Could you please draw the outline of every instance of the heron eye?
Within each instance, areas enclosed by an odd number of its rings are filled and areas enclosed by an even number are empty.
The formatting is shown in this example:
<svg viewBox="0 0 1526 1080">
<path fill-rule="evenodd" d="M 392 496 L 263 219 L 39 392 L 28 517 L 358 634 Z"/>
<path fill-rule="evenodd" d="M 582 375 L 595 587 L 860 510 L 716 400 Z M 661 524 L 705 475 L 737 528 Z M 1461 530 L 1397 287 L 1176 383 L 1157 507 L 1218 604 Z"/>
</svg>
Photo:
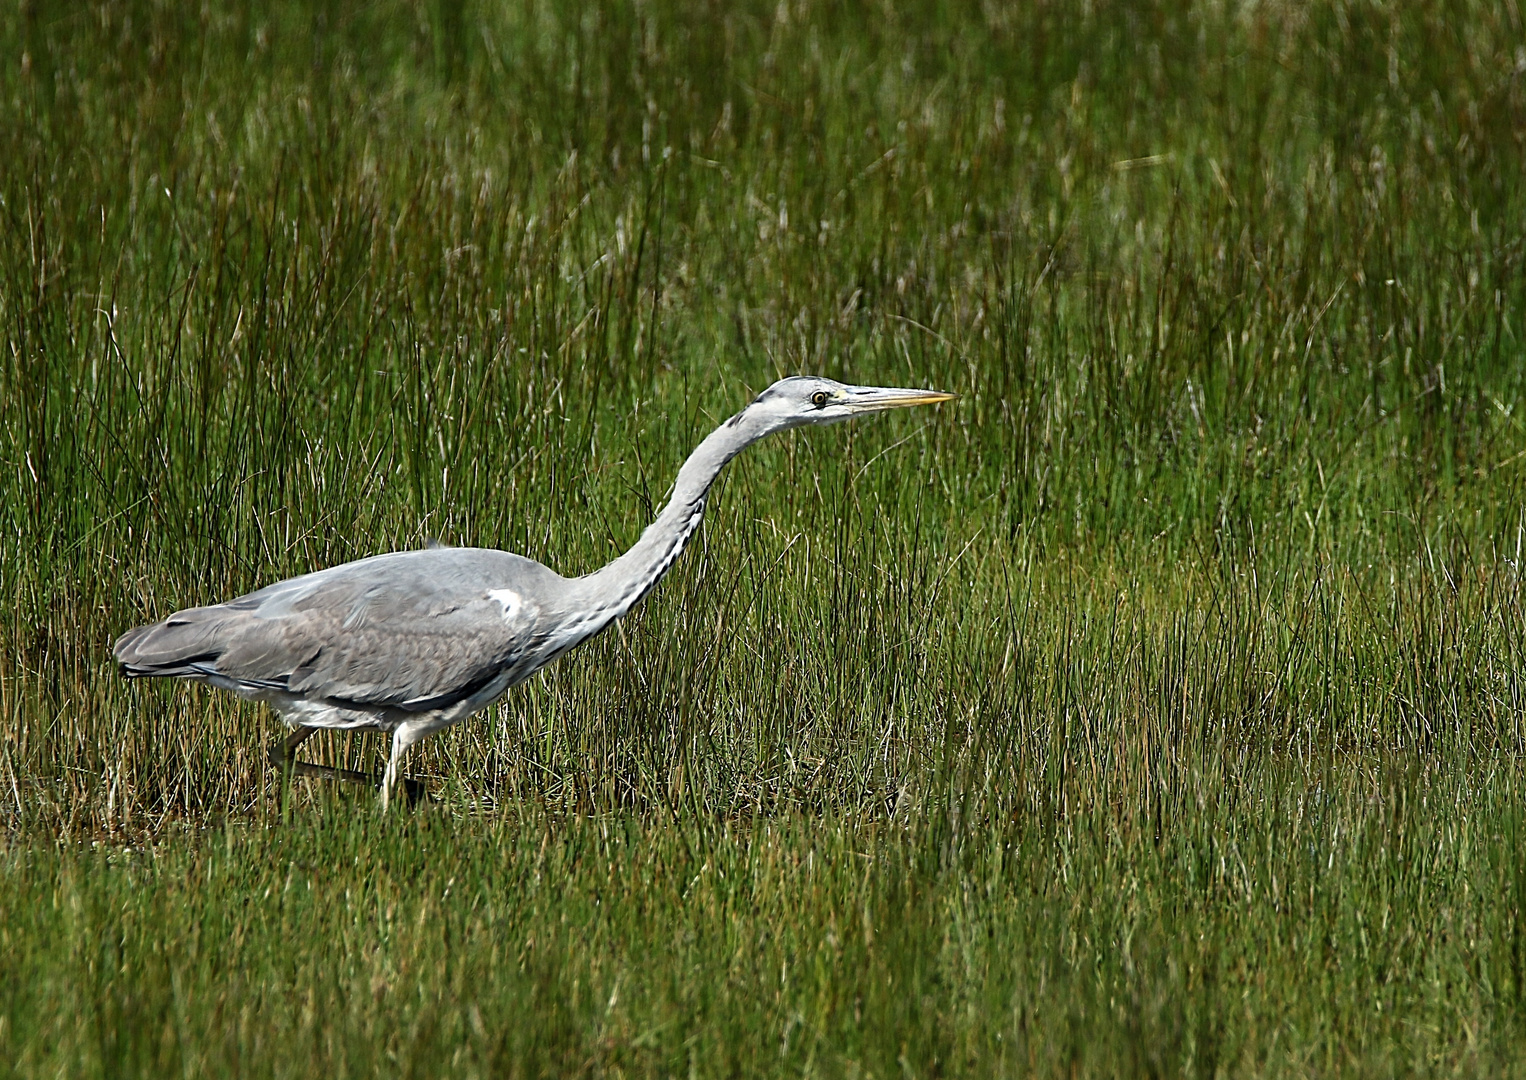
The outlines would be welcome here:
<svg viewBox="0 0 1526 1080">
<path fill-rule="evenodd" d="M 819 390 L 811 395 L 811 400 L 812 404 L 819 408 L 825 406 L 830 398 L 827 392 Z"/>
</svg>

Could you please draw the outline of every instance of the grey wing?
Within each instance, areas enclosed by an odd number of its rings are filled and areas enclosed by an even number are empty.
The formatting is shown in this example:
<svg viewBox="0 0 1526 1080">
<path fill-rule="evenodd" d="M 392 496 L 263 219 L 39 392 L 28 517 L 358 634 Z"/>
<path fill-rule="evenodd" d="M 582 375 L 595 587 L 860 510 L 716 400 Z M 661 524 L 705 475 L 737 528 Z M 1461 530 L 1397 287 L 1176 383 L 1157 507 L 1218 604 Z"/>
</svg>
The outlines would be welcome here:
<svg viewBox="0 0 1526 1080">
<path fill-rule="evenodd" d="M 162 622 L 130 631 L 117 641 L 114 652 L 128 675 L 200 678 L 250 692 L 275 691 L 305 698 L 414 711 L 441 708 L 471 696 L 512 667 L 545 638 L 543 627 L 558 577 L 541 565 L 508 553 L 479 549 L 441 549 L 380 556 L 285 581 L 224 604 L 178 612 Z"/>
</svg>

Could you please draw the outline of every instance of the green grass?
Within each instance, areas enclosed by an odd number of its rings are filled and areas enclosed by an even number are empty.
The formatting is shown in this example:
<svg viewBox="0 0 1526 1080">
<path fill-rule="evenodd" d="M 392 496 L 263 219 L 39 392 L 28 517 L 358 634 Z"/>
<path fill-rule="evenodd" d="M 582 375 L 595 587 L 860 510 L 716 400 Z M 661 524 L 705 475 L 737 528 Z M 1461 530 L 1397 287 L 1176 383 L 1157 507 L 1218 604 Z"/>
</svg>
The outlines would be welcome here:
<svg viewBox="0 0 1526 1080">
<path fill-rule="evenodd" d="M 25 4 L 0 19 L 0 816 L 0 1074 L 39 1075 L 1526 1075 L 1526 611 L 1526 31 L 1514 4 L 697 4 Z M 632 619 L 409 758 L 431 802 L 382 818 L 369 792 L 279 783 L 263 763 L 271 716 L 201 688 L 125 683 L 108 648 L 125 627 L 314 568 L 428 539 L 506 547 L 581 574 L 635 540 L 692 444 L 780 373 L 958 391 L 955 405 L 776 439 L 730 467 L 693 549 Z M 318 759 L 375 767 L 377 740 L 321 736 Z"/>
</svg>

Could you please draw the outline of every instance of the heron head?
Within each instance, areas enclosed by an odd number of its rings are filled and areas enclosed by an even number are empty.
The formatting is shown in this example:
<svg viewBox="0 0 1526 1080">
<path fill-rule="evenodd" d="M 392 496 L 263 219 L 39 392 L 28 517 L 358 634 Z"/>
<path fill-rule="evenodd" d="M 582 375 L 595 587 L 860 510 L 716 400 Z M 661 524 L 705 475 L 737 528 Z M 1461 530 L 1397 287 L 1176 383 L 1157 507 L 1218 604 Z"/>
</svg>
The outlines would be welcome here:
<svg viewBox="0 0 1526 1080">
<path fill-rule="evenodd" d="M 892 409 L 953 400 L 957 395 L 937 391 L 905 388 L 855 386 L 816 376 L 791 376 L 778 381 L 761 392 L 745 412 L 759 415 L 772 430 L 816 424 L 828 424 L 871 413 Z"/>
</svg>

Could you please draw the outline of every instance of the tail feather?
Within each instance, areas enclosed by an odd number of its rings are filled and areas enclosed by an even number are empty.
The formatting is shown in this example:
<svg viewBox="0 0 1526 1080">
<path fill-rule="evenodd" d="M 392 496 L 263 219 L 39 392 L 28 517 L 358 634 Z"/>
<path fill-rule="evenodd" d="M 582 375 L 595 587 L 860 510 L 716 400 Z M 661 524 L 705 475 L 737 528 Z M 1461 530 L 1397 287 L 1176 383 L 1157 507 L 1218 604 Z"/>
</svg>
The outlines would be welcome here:
<svg viewBox="0 0 1526 1080">
<path fill-rule="evenodd" d="M 224 648 L 217 638 L 222 620 L 211 609 L 201 608 L 178 612 L 162 622 L 135 627 L 119 637 L 114 644 L 113 653 L 125 675 L 132 677 L 194 677 L 207 675 Z"/>
</svg>

